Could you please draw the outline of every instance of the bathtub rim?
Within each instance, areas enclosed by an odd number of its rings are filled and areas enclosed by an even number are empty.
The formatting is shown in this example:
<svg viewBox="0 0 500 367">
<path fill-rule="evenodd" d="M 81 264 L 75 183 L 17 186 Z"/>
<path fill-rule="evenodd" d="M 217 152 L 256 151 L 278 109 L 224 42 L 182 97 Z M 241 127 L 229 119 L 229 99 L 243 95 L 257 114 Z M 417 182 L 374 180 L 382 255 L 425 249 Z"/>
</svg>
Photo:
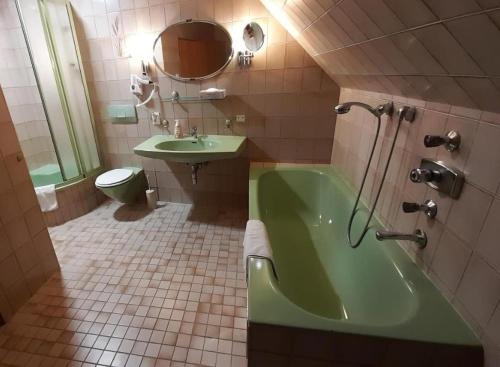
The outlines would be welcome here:
<svg viewBox="0 0 500 367">
<path fill-rule="evenodd" d="M 250 258 L 248 265 L 248 322 L 350 333 L 417 341 L 445 344 L 475 346 L 482 348 L 482 344 L 467 324 L 422 271 L 412 261 L 403 249 L 395 245 L 390 251 L 398 252 L 394 256 L 402 262 L 399 266 L 405 274 L 410 274 L 410 278 L 416 278 L 418 285 L 419 306 L 415 315 L 404 322 L 387 326 L 358 324 L 341 319 L 330 319 L 311 313 L 295 304 L 280 291 L 277 280 L 273 272 L 270 260 Z M 331 180 L 335 178 L 350 191 L 353 191 L 342 179 L 341 175 L 329 165 L 315 165 L 301 164 L 299 165 L 277 165 L 269 167 L 251 167 L 249 178 L 249 219 L 260 219 L 258 199 L 258 181 L 263 174 L 274 171 L 307 171 L 329 176 Z"/>
</svg>

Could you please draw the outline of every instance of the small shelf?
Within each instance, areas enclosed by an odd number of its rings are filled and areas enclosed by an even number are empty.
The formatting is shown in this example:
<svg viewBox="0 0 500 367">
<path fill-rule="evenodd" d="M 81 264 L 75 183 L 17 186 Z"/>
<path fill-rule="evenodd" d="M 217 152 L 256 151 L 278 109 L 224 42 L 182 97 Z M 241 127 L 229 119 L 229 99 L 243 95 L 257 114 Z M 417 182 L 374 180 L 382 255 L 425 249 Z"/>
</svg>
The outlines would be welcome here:
<svg viewBox="0 0 500 367">
<path fill-rule="evenodd" d="M 161 98 L 160 100 L 163 102 L 185 103 L 194 102 L 208 102 L 216 100 L 222 100 L 226 98 L 226 96 L 223 98 L 212 98 L 190 97 L 181 97 L 177 91 L 173 91 L 171 97 L 167 98 Z"/>
</svg>

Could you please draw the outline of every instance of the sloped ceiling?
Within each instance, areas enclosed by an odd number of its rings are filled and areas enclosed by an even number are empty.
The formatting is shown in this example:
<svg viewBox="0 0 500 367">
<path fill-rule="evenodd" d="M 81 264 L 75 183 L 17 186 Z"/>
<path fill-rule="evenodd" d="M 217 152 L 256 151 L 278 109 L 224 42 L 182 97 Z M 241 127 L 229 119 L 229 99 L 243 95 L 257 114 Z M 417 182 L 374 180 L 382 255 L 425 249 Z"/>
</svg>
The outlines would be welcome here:
<svg viewBox="0 0 500 367">
<path fill-rule="evenodd" d="M 260 0 L 318 63 L 340 86 L 405 96 L 489 111 L 500 112 L 500 0 Z"/>
</svg>

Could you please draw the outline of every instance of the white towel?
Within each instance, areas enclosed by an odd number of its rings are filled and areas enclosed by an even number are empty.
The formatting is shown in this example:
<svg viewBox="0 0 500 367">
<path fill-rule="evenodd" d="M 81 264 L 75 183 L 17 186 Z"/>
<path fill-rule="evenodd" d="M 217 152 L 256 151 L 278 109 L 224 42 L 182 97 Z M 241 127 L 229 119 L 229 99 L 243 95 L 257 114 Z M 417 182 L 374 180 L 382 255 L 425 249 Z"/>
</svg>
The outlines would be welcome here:
<svg viewBox="0 0 500 367">
<path fill-rule="evenodd" d="M 258 257 L 270 259 L 273 264 L 273 269 L 274 266 L 272 250 L 265 225 L 262 221 L 258 220 L 249 220 L 247 224 L 243 243 L 244 249 L 244 256 L 243 261 L 246 272 L 247 262 L 249 257 Z"/>
<path fill-rule="evenodd" d="M 224 99 L 226 96 L 226 89 L 210 88 L 203 90 L 200 91 L 200 99 Z"/>
<path fill-rule="evenodd" d="M 42 212 L 46 212 L 58 209 L 58 205 L 54 183 L 50 185 L 35 187 L 36 195 L 41 208 Z"/>
</svg>

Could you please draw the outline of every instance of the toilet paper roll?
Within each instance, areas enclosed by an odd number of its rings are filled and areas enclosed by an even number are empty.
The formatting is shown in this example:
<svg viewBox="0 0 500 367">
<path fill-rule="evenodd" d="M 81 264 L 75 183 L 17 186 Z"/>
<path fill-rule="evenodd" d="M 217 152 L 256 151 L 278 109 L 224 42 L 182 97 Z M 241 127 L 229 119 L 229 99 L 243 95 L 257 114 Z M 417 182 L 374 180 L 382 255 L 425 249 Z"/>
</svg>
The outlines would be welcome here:
<svg viewBox="0 0 500 367">
<path fill-rule="evenodd" d="M 155 190 L 151 189 L 147 189 L 149 190 L 146 190 L 146 195 L 148 208 L 151 209 L 151 210 L 156 209 L 157 205 L 156 194 Z"/>
</svg>

